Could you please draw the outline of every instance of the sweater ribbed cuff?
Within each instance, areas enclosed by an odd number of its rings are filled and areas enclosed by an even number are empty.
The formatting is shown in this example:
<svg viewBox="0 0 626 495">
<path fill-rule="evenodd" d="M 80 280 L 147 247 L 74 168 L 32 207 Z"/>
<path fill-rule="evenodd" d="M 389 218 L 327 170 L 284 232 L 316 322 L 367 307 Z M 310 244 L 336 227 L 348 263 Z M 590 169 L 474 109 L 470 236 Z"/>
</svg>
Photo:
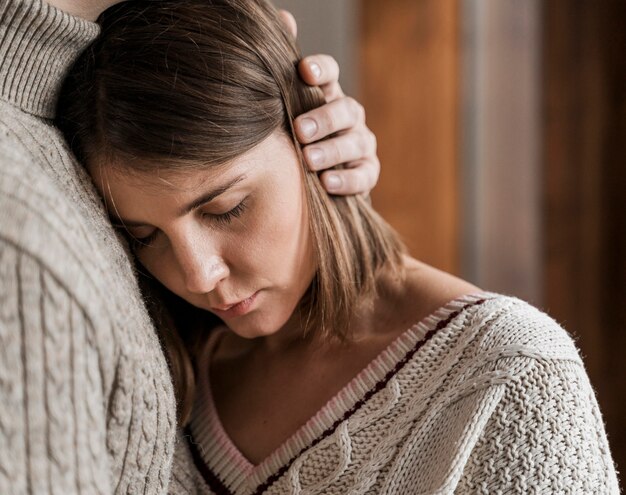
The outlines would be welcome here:
<svg viewBox="0 0 626 495">
<path fill-rule="evenodd" d="M 54 118 L 55 107 L 63 80 L 68 70 L 82 51 L 97 37 L 100 28 L 97 24 L 72 16 L 39 0 L 3 0 L 0 4 L 0 98 L 18 107 L 23 111 L 45 118 Z"/>
</svg>

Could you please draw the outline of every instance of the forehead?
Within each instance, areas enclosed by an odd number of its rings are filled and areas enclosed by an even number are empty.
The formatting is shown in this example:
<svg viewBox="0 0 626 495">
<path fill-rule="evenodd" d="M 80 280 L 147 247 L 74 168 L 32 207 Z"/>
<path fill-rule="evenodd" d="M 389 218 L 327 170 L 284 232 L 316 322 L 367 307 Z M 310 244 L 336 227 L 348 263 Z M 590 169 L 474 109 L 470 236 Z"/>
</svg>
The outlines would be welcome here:
<svg viewBox="0 0 626 495">
<path fill-rule="evenodd" d="M 113 162 L 95 161 L 89 165 L 88 169 L 100 191 L 105 193 L 111 184 L 122 184 L 149 194 L 177 193 L 182 194 L 204 188 L 210 185 L 219 185 L 242 175 L 250 176 L 269 172 L 271 168 L 284 167 L 285 163 L 298 161 L 293 144 L 283 132 L 275 132 L 252 149 L 225 164 L 177 162 L 164 162 L 144 160 L 131 163 L 120 161 Z"/>
<path fill-rule="evenodd" d="M 89 171 L 98 184 L 98 188 L 110 193 L 117 189 L 122 188 L 146 195 L 182 195 L 211 185 L 220 183 L 233 175 L 236 169 L 231 166 L 205 166 L 185 164 L 176 168 L 172 167 L 162 168 L 155 164 L 152 170 L 146 167 L 138 170 L 115 164 L 111 165 L 102 165 Z"/>
<path fill-rule="evenodd" d="M 139 220 L 176 216 L 201 199 L 206 203 L 218 197 L 228 202 L 231 196 L 227 191 L 237 192 L 256 190 L 264 195 L 279 196 L 285 200 L 291 196 L 286 192 L 299 190 L 297 184 L 301 182 L 303 171 L 292 143 L 286 137 L 272 135 L 256 147 L 227 164 L 218 166 L 197 164 L 182 166 L 178 168 L 164 167 L 155 162 L 151 170 L 133 170 L 123 164 L 107 163 L 93 165 L 90 170 L 97 188 L 103 197 L 106 207 L 114 217 Z"/>
</svg>

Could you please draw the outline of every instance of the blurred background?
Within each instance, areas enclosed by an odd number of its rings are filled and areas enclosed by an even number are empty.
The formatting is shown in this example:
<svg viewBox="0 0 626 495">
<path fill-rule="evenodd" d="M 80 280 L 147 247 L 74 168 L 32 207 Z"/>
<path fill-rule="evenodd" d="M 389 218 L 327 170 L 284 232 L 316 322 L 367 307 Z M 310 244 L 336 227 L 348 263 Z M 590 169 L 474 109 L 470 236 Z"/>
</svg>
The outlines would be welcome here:
<svg viewBox="0 0 626 495">
<path fill-rule="evenodd" d="M 291 11 L 298 19 L 300 43 L 305 53 L 330 53 L 340 62 L 343 89 L 365 105 L 369 126 L 378 137 L 383 176 L 372 196 L 375 207 L 400 231 L 415 257 L 465 278 L 488 290 L 514 295 L 530 301 L 554 317 L 574 336 L 582 353 L 605 420 L 612 452 L 620 471 L 626 472 L 626 6 L 625 0 L 277 0 L 277 4 Z"/>
</svg>

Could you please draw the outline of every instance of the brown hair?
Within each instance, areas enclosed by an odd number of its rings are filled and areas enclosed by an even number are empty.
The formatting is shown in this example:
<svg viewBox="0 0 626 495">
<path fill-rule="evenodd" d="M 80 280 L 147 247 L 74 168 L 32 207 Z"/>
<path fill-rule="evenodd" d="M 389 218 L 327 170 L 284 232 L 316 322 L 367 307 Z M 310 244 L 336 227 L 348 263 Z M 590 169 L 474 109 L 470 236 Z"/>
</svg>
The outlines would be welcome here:
<svg viewBox="0 0 626 495">
<path fill-rule="evenodd" d="M 377 272 L 384 265 L 399 270 L 402 245 L 394 231 L 375 213 L 364 197 L 329 197 L 315 174 L 306 169 L 291 123 L 296 116 L 324 103 L 322 91 L 305 85 L 297 76 L 298 49 L 282 24 L 276 10 L 265 0 L 130 1 L 113 7 L 101 17 L 102 35 L 73 68 L 59 103 L 59 123 L 79 159 L 144 171 L 158 163 L 160 169 L 184 170 L 224 164 L 251 149 L 279 128 L 290 135 L 303 165 L 311 223 L 310 227 L 317 257 L 317 273 L 304 301 L 305 331 L 319 332 L 321 336 L 346 338 L 358 300 L 375 293 Z M 179 419 L 184 422 L 193 399 L 194 383 L 189 353 L 207 335 L 206 326 L 199 332 L 193 330 L 193 322 L 180 320 L 194 313 L 187 305 L 157 285 L 154 290 L 173 312 L 179 332 L 174 332 L 158 303 L 151 306 L 170 363 L 179 406 Z"/>
</svg>

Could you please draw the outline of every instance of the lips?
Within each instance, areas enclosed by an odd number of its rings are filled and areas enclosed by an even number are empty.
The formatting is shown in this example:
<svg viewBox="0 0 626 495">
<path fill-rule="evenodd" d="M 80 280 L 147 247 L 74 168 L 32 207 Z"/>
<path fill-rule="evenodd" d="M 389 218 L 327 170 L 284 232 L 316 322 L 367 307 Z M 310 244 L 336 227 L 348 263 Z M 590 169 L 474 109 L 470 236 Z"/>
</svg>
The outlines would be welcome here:
<svg viewBox="0 0 626 495">
<path fill-rule="evenodd" d="M 257 298 L 258 291 L 247 298 L 235 303 L 211 307 L 209 310 L 224 319 L 233 318 L 231 317 L 241 316 L 251 311 Z"/>
<path fill-rule="evenodd" d="M 224 311 L 226 311 L 234 306 L 240 302 L 244 301 L 243 300 L 236 303 L 228 304 L 220 306 L 211 307 L 211 310 Z"/>
</svg>

